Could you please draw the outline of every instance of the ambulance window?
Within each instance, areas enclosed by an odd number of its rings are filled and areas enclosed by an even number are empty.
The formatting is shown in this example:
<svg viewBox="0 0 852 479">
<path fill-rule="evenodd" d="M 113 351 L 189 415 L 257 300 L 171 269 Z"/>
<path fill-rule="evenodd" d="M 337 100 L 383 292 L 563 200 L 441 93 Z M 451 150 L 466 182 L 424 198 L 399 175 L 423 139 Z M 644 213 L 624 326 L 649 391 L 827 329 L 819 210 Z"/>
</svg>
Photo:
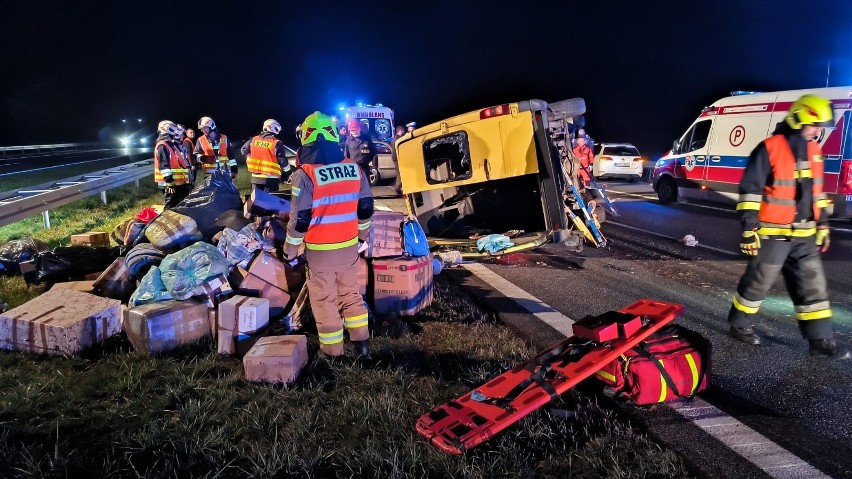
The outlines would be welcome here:
<svg viewBox="0 0 852 479">
<path fill-rule="evenodd" d="M 423 145 L 424 161 L 427 183 L 432 184 L 446 183 L 470 178 L 472 174 L 472 169 L 468 139 L 466 132 L 462 131 L 425 141 Z"/>
<path fill-rule="evenodd" d="M 695 124 L 693 128 L 692 134 L 688 144 L 685 148 L 681 148 L 683 153 L 694 151 L 704 147 L 707 142 L 712 124 L 712 120 L 705 120 Z"/>
</svg>

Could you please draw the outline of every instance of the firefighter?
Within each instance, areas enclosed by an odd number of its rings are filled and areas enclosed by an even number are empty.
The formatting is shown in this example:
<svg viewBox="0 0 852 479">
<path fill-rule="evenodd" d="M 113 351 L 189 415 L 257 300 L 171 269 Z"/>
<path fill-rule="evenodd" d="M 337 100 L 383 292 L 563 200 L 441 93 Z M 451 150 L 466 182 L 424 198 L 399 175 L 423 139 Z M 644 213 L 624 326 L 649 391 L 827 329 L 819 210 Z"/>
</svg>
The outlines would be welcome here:
<svg viewBox="0 0 852 479">
<path fill-rule="evenodd" d="M 154 168 L 154 179 L 158 186 L 163 189 L 165 209 L 172 208 L 182 201 L 190 192 L 190 171 L 188 162 L 176 140 L 178 133 L 177 125 L 165 119 L 158 124 L 158 137 L 155 145 Z"/>
<path fill-rule="evenodd" d="M 337 144 L 338 138 L 331 117 L 316 111 L 307 117 L 301 126 L 300 167 L 292 174 L 292 207 L 284 249 L 285 260 L 292 266 L 296 264 L 300 248 L 304 246 L 308 272 L 307 284 L 318 332 L 321 352 L 329 358 L 343 355 L 344 326 L 348 333 L 357 356 L 369 356 L 368 310 L 359 292 L 358 279 L 358 255 L 369 237 L 370 221 L 373 211 L 373 198 L 367 178 L 351 159 L 344 158 Z"/>
<path fill-rule="evenodd" d="M 231 153 L 232 149 L 227 137 L 219 132 L 215 123 L 212 118 L 204 116 L 198 121 L 198 127 L 203 133 L 196 143 L 194 152 L 198 162 L 205 173 L 210 174 L 218 168 L 229 169 L 232 178 L 236 177 L 238 171 L 236 161 Z"/>
<path fill-rule="evenodd" d="M 830 101 L 814 95 L 804 95 L 793 104 L 774 134 L 759 144 L 751 153 L 740 184 L 740 197 L 737 206 L 742 224 L 741 251 L 752 258 L 739 282 L 728 317 L 731 335 L 738 340 L 755 346 L 760 344 L 760 338 L 753 330 L 754 316 L 780 272 L 783 276 L 794 306 L 801 333 L 808 341 L 810 355 L 848 359 L 851 353 L 845 348 L 839 347 L 833 337 L 831 321 L 832 313 L 827 293 L 827 283 L 819 253 L 827 251 L 829 244 L 828 213 L 824 210 L 829 203 L 823 188 L 823 157 L 818 141 L 825 127 L 833 127 L 833 115 Z"/>
<path fill-rule="evenodd" d="M 590 182 L 592 165 L 594 164 L 594 155 L 591 148 L 587 144 L 587 138 L 584 130 L 579 130 L 576 140 L 576 145 L 573 149 L 573 154 L 579 161 L 579 167 L 577 171 L 577 175 L 582 181 L 582 187 L 585 187 Z"/>
<path fill-rule="evenodd" d="M 373 165 L 376 159 L 376 153 L 374 144 L 367 133 L 362 130 L 364 126 L 361 122 L 354 118 L 350 118 L 347 122 L 347 127 L 349 132 L 349 136 L 344 145 L 344 157 L 352 160 L 360 166 L 368 178 Z"/>
<path fill-rule="evenodd" d="M 182 142 L 185 153 L 186 152 L 190 162 L 192 183 L 195 181 L 200 166 L 197 159 L 194 154 L 195 144 L 194 145 L 195 135 L 194 129 L 189 128 L 184 128 L 185 130 L 184 136 Z M 183 127 L 183 125 L 178 125 L 179 127 Z"/>
<path fill-rule="evenodd" d="M 188 184 L 191 185 L 194 183 L 196 175 L 195 161 L 191 149 L 187 149 L 186 139 L 186 130 L 184 125 L 180 124 L 176 124 L 177 129 L 177 133 L 175 137 L 175 143 L 178 148 L 185 159 L 185 163 L 189 166 L 189 180 Z"/>
<path fill-rule="evenodd" d="M 258 189 L 269 192 L 277 192 L 282 178 L 286 181 L 290 175 L 290 166 L 286 156 L 284 144 L 278 140 L 276 135 L 282 130 L 279 122 L 273 119 L 269 119 L 264 122 L 261 133 L 248 140 L 240 149 L 247 161 L 247 169 L 251 174 L 252 187 Z"/>
</svg>

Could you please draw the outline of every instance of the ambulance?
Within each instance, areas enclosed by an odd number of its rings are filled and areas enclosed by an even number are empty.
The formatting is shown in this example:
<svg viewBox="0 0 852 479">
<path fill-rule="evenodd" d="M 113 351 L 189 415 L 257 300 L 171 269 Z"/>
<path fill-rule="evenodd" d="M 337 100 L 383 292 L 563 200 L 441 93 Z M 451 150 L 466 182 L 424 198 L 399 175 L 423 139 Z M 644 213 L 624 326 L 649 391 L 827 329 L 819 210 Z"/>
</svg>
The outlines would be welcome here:
<svg viewBox="0 0 852 479">
<path fill-rule="evenodd" d="M 371 105 L 359 103 L 354 106 L 350 106 L 343 109 L 345 116 L 342 123 L 344 126 L 349 118 L 355 118 L 363 124 L 362 130 L 369 133 L 372 139 L 383 141 L 392 141 L 394 134 L 394 115 L 393 110 L 381 104 Z"/>
<path fill-rule="evenodd" d="M 778 123 L 784 120 L 791 105 L 804 94 L 819 95 L 832 101 L 836 127 L 825 130 L 819 141 L 824 155 L 824 188 L 832 202 L 831 208 L 835 216 L 847 216 L 847 201 L 852 199 L 852 97 L 852 86 L 815 89 L 763 93 L 751 92 L 732 92 L 732 96 L 721 99 L 706 107 L 681 137 L 675 140 L 671 150 L 656 162 L 653 175 L 653 186 L 661 203 L 665 204 L 692 199 L 730 203 L 736 203 L 739 197 L 738 188 L 750 153 L 761 141 L 772 135 Z"/>
</svg>

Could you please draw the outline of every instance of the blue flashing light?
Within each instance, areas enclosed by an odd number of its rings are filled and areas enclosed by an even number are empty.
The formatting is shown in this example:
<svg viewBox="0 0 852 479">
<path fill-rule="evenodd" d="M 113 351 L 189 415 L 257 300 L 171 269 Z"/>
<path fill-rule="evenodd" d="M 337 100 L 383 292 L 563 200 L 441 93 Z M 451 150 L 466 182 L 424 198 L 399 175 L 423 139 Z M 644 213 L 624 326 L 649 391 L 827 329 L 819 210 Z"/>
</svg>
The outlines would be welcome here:
<svg viewBox="0 0 852 479">
<path fill-rule="evenodd" d="M 765 92 L 759 91 L 753 91 L 737 90 L 739 91 L 734 91 L 730 92 L 730 96 L 751 95 L 764 93 Z"/>
<path fill-rule="evenodd" d="M 339 106 L 338 109 L 340 111 L 344 111 L 345 109 L 345 107 L 343 106 Z"/>
</svg>

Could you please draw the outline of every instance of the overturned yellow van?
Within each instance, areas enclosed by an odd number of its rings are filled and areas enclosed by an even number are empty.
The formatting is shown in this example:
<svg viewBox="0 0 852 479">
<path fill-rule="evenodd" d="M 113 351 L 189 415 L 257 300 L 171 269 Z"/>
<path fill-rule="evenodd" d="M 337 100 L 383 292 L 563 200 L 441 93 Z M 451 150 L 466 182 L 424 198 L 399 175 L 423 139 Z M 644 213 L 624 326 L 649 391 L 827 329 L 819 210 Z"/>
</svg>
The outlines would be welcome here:
<svg viewBox="0 0 852 479">
<path fill-rule="evenodd" d="M 400 177 L 409 212 L 417 217 L 433 245 L 441 249 L 457 249 L 467 256 L 478 255 L 474 239 L 486 235 L 512 233 L 514 246 L 501 252 L 506 253 L 535 247 L 550 241 L 560 241 L 570 233 L 563 195 L 565 185 L 562 164 L 566 150 L 570 152 L 570 135 L 575 127 L 581 127 L 585 104 L 583 99 L 575 98 L 555 103 L 533 100 L 504 104 L 477 110 L 424 126 L 408 133 L 396 141 Z"/>
</svg>

